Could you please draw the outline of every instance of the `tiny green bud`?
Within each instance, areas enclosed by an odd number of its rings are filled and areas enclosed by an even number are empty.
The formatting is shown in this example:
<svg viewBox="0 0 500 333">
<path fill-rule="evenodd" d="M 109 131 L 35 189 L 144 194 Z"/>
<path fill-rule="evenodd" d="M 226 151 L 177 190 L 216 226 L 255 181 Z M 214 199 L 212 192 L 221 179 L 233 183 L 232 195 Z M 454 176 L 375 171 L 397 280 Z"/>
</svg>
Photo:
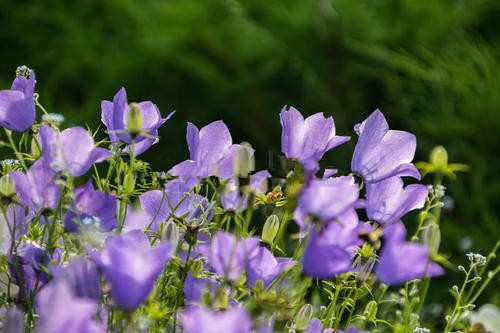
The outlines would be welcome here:
<svg viewBox="0 0 500 333">
<path fill-rule="evenodd" d="M 124 178 L 123 185 L 123 190 L 126 195 L 129 195 L 133 193 L 135 186 L 135 177 L 133 173 L 127 173 Z"/>
<path fill-rule="evenodd" d="M 127 128 L 128 132 L 132 135 L 136 135 L 140 134 L 141 130 L 142 130 L 143 120 L 141 111 L 138 104 L 132 102 L 129 106 L 129 111 L 127 115 Z"/>
<path fill-rule="evenodd" d="M 14 180 L 7 174 L 0 178 L 0 194 L 5 197 L 11 197 L 16 194 L 16 189 Z"/>
<path fill-rule="evenodd" d="M 441 234 L 440 229 L 438 224 L 431 222 L 425 229 L 422 235 L 424 243 L 428 245 L 429 246 L 430 254 L 433 256 L 437 255 L 440 246 L 441 238 Z"/>
<path fill-rule="evenodd" d="M 431 152 L 430 157 L 430 161 L 433 166 L 437 169 L 441 170 L 445 170 L 447 168 L 448 164 L 448 155 L 446 149 L 442 146 L 436 146 Z"/>
<path fill-rule="evenodd" d="M 304 330 L 308 325 L 313 315 L 313 309 L 311 304 L 304 304 L 298 313 L 295 321 L 296 327 L 299 330 Z"/>
<path fill-rule="evenodd" d="M 367 319 L 368 321 L 372 321 L 373 323 L 376 319 L 376 317 L 378 310 L 378 306 L 377 302 L 372 300 L 366 306 L 364 310 L 363 314 Z"/>
<path fill-rule="evenodd" d="M 271 245 L 272 245 L 275 238 L 279 230 L 280 225 L 280 221 L 277 215 L 273 214 L 267 218 L 263 227 L 262 236 L 262 241 Z"/>
<path fill-rule="evenodd" d="M 33 137 L 31 141 L 31 155 L 34 159 L 38 159 L 41 155 L 41 150 L 39 142 L 37 141 L 35 137 Z"/>
<path fill-rule="evenodd" d="M 249 173 L 253 171 L 255 168 L 254 154 L 254 150 L 249 143 L 244 142 L 240 144 L 240 148 L 238 151 L 235 161 L 235 174 L 239 175 L 239 176 L 244 178 L 248 177 Z"/>
</svg>

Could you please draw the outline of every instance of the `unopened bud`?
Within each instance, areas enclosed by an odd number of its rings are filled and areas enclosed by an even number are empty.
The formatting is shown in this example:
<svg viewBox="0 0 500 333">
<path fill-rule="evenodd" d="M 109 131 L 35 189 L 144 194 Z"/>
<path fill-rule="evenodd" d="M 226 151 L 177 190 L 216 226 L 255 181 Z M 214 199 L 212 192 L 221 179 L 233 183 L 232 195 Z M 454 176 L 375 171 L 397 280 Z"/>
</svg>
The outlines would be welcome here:
<svg viewBox="0 0 500 333">
<path fill-rule="evenodd" d="M 161 240 L 165 240 L 175 245 L 176 244 L 178 243 L 180 236 L 180 234 L 176 224 L 172 221 L 168 221 L 165 226 L 161 236 Z"/>
<path fill-rule="evenodd" d="M 296 329 L 300 330 L 304 330 L 308 325 L 313 315 L 313 309 L 311 304 L 304 304 L 298 313 L 295 321 L 296 325 Z"/>
<path fill-rule="evenodd" d="M 423 238 L 424 243 L 428 245 L 431 256 L 436 256 L 439 250 L 441 238 L 441 234 L 439 226 L 435 223 L 430 223 L 424 231 L 422 236 Z"/>
<path fill-rule="evenodd" d="M 35 160 L 39 158 L 41 155 L 41 150 L 39 142 L 35 139 L 37 138 L 32 138 L 31 143 L 31 155 Z"/>
<path fill-rule="evenodd" d="M 7 174 L 0 178 L 0 194 L 5 197 L 12 197 L 16 192 L 16 188 L 14 180 Z"/>
<path fill-rule="evenodd" d="M 143 123 L 143 119 L 141 111 L 139 105 L 135 103 L 131 103 L 129 106 L 129 111 L 127 115 L 127 128 L 128 132 L 132 135 L 137 135 L 141 133 Z"/>
<path fill-rule="evenodd" d="M 135 186 L 135 177 L 133 173 L 127 173 L 125 177 L 124 178 L 123 186 L 123 190 L 126 195 L 129 195 L 133 193 Z"/>
<path fill-rule="evenodd" d="M 279 230 L 280 224 L 280 222 L 278 216 L 274 214 L 272 214 L 267 218 L 263 227 L 262 236 L 262 241 L 269 244 L 272 244 Z"/>
<path fill-rule="evenodd" d="M 368 321 L 372 321 L 372 322 L 376 320 L 376 316 L 378 311 L 378 307 L 377 302 L 372 300 L 366 306 L 364 310 L 363 314 L 366 318 Z"/>
<path fill-rule="evenodd" d="M 246 178 L 250 172 L 252 172 L 255 168 L 254 154 L 254 150 L 249 143 L 243 142 L 245 143 L 240 144 L 234 163 L 235 163 L 235 174 L 241 177 Z"/>
<path fill-rule="evenodd" d="M 436 169 L 440 170 L 444 170 L 447 168 L 448 164 L 448 155 L 446 149 L 442 146 L 436 146 L 431 152 L 430 157 L 430 161 Z"/>
</svg>

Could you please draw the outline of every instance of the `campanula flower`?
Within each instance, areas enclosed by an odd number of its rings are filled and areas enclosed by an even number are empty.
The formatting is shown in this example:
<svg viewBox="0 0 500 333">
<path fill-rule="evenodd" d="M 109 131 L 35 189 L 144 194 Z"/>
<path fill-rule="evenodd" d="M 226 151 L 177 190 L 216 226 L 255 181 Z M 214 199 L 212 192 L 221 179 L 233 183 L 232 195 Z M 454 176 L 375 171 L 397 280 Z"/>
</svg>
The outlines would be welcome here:
<svg viewBox="0 0 500 333">
<path fill-rule="evenodd" d="M 312 229 L 302 258 L 302 264 L 304 272 L 310 276 L 322 279 L 326 279 L 351 270 L 352 266 L 352 260 L 359 240 L 357 227 L 345 226 L 337 222 L 332 222 L 323 227 L 321 230 Z"/>
<path fill-rule="evenodd" d="M 146 226 L 150 225 L 151 230 L 157 230 L 160 222 L 165 221 L 173 217 L 183 218 L 187 221 L 194 222 L 204 216 L 209 222 L 213 215 L 213 210 L 207 199 L 200 195 L 192 191 L 182 179 L 175 179 L 166 183 L 164 190 L 153 190 L 143 193 L 139 198 L 141 206 L 148 217 L 148 222 Z"/>
<path fill-rule="evenodd" d="M 428 192 L 427 186 L 418 184 L 414 184 L 404 187 L 403 180 L 396 176 L 387 178 L 376 183 L 368 183 L 366 186 L 366 211 L 370 220 L 375 221 L 381 224 L 387 224 L 399 221 L 401 217 L 411 210 L 420 209 L 424 206 Z"/>
<path fill-rule="evenodd" d="M 105 100 L 101 102 L 101 119 L 107 129 L 111 141 L 115 144 L 122 142 L 128 145 L 125 149 L 127 152 L 132 142 L 135 155 L 141 154 L 159 141 L 158 136 L 158 129 L 173 115 L 173 111 L 166 118 L 162 118 L 158 107 L 150 101 L 128 104 L 125 88 L 121 87 L 115 95 L 112 102 Z M 131 117 L 131 113 L 134 113 L 134 117 Z"/>
<path fill-rule="evenodd" d="M 193 277 L 192 273 L 189 272 L 184 283 L 184 289 L 183 287 L 184 292 L 185 300 L 187 304 L 192 304 L 197 303 L 201 301 L 204 294 L 208 292 L 209 293 L 214 293 L 218 286 L 217 282 L 210 278 L 197 278 Z"/>
<path fill-rule="evenodd" d="M 95 321 L 94 318 L 97 312 L 97 304 L 96 300 L 85 298 L 79 298 L 73 292 L 71 287 L 65 279 L 55 279 L 39 292 L 36 299 L 38 312 L 40 318 L 37 332 L 44 333 L 73 333 L 84 332 L 95 333 L 106 332 L 101 324 Z"/>
<path fill-rule="evenodd" d="M 409 176 L 420 180 L 420 175 L 415 166 L 411 164 L 416 150 L 416 139 L 413 134 L 404 131 L 390 130 L 387 122 L 383 114 L 379 110 L 375 110 L 367 119 L 360 124 L 356 125 L 355 130 L 359 137 L 356 145 L 351 164 L 352 171 L 361 175 L 367 183 L 374 182 L 393 176 Z"/>
<path fill-rule="evenodd" d="M 80 127 L 74 127 L 66 129 L 60 132 L 47 125 L 43 125 L 39 131 L 43 160 L 55 171 L 62 171 L 67 172 L 76 177 L 84 175 L 91 167 L 95 163 L 101 162 L 108 158 L 112 155 L 110 151 L 104 148 L 96 147 L 94 140 L 87 130 Z"/>
<path fill-rule="evenodd" d="M 217 274 L 231 280 L 238 280 L 243 272 L 248 261 L 251 258 L 258 246 L 259 242 L 258 238 L 250 238 L 237 240 L 235 236 L 229 233 L 222 231 L 218 231 L 214 236 L 210 244 L 202 244 L 198 246 L 199 252 L 207 258 L 210 265 Z"/>
<path fill-rule="evenodd" d="M 24 132 L 33 125 L 36 116 L 34 96 L 34 91 L 36 82 L 35 73 L 23 65 L 16 70 L 16 79 L 15 77 L 10 90 L 0 90 L 0 126 L 16 132 Z"/>
<path fill-rule="evenodd" d="M 60 193 L 59 187 L 55 183 L 56 173 L 46 165 L 42 159 L 35 162 L 26 173 L 15 171 L 11 172 L 10 175 L 14 180 L 16 185 L 17 195 L 21 203 L 32 210 L 38 212 L 44 209 L 54 209 L 58 204 Z"/>
<path fill-rule="evenodd" d="M 376 268 L 376 276 L 384 283 L 390 285 L 400 284 L 407 281 L 420 278 L 438 276 L 444 273 L 443 269 L 437 264 L 431 261 L 429 257 L 429 248 L 425 245 L 405 241 L 406 233 L 406 229 L 402 223 L 394 223 L 385 228 L 384 233 L 385 242 L 381 252 L 379 262 Z"/>
<path fill-rule="evenodd" d="M 293 266 L 295 262 L 289 258 L 276 258 L 266 247 L 259 247 L 252 255 L 247 264 L 247 280 L 251 286 L 255 286 L 257 281 L 261 280 L 266 288 L 283 272 Z"/>
<path fill-rule="evenodd" d="M 66 231 L 71 232 L 75 232 L 79 230 L 79 224 L 83 223 L 89 218 L 93 220 L 97 220 L 102 230 L 109 231 L 117 226 L 116 214 L 117 200 L 115 196 L 99 191 L 94 189 L 92 182 L 88 181 L 85 185 L 78 187 L 74 192 L 74 198 L 72 207 L 66 213 L 64 221 Z"/>
<path fill-rule="evenodd" d="M 225 184 L 224 189 L 220 194 L 221 207 L 228 211 L 241 212 L 245 210 L 248 205 L 248 196 L 241 193 L 239 188 L 237 179 L 231 179 Z"/>
<path fill-rule="evenodd" d="M 299 206 L 303 213 L 316 216 L 321 220 L 327 222 L 340 216 L 353 206 L 357 200 L 359 195 L 359 189 L 352 176 L 343 176 L 341 177 L 318 179 L 310 179 L 306 184 L 301 192 L 299 199 Z"/>
<path fill-rule="evenodd" d="M 249 150 L 245 146 L 233 144 L 230 133 L 226 125 L 221 121 L 215 121 L 205 126 L 199 130 L 193 123 L 188 123 L 186 139 L 188 144 L 189 152 L 189 159 L 178 164 L 169 170 L 170 175 L 182 177 L 193 180 L 195 184 L 200 179 L 212 176 L 218 176 L 224 179 L 227 179 L 233 176 L 237 170 L 238 155 L 242 149 Z"/>
<path fill-rule="evenodd" d="M 12 238 L 12 234 L 15 233 L 15 240 L 18 241 L 22 235 L 26 234 L 28 227 L 30 221 L 34 214 L 30 211 L 26 212 L 24 207 L 17 204 L 11 204 L 6 211 L 6 221 L 3 214 L 0 214 L 0 254 L 8 254 L 10 249 Z"/>
<path fill-rule="evenodd" d="M 217 333 L 221 332 L 230 333 L 250 333 L 252 324 L 250 317 L 244 309 L 235 306 L 223 311 L 216 311 L 199 307 L 191 307 L 184 311 L 181 318 L 182 326 L 186 333 Z"/>
<path fill-rule="evenodd" d="M 322 322 L 318 319 L 317 318 L 313 318 L 309 323 L 309 324 L 304 331 L 304 333 L 333 333 L 333 329 L 329 328 L 324 329 L 323 326 Z"/>
<path fill-rule="evenodd" d="M 142 231 L 138 230 L 134 230 L 124 234 L 108 237 L 104 248 L 96 259 L 98 264 L 104 275 L 106 280 L 111 286 L 111 296 L 118 306 L 126 310 L 134 310 L 145 301 L 153 288 L 155 281 L 163 270 L 171 255 L 173 250 L 171 244 L 167 243 L 163 243 L 153 248 Z"/>
<path fill-rule="evenodd" d="M 282 128 L 281 149 L 287 158 L 295 159 L 301 162 L 307 170 L 316 170 L 318 163 L 326 152 L 348 141 L 351 137 L 343 136 L 337 136 L 336 134 L 334 121 L 332 117 L 325 118 L 323 113 L 317 113 L 305 119 L 303 117 L 299 111 L 292 107 L 284 107 L 280 114 L 280 119 Z"/>
<path fill-rule="evenodd" d="M 20 287 L 20 297 L 23 298 L 27 296 L 27 294 L 39 287 L 43 286 L 48 280 L 48 274 L 46 273 L 50 258 L 47 252 L 38 245 L 30 242 L 22 242 L 17 248 L 16 253 L 12 254 L 8 259 L 8 264 L 10 273 L 14 281 Z"/>
<path fill-rule="evenodd" d="M 52 270 L 53 275 L 55 279 L 64 279 L 71 289 L 73 294 L 80 298 L 87 298 L 99 301 L 101 295 L 100 286 L 99 273 L 97 269 L 97 266 L 94 262 L 81 257 L 74 257 L 68 265 L 63 267 L 59 266 L 55 266 Z"/>
</svg>

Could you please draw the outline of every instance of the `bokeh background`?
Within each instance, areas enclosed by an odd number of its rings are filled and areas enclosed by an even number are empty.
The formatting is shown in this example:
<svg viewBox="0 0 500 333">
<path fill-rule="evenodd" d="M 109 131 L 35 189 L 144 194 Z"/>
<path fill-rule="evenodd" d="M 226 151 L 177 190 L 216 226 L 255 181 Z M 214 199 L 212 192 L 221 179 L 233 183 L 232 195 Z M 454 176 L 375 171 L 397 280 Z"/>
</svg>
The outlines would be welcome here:
<svg viewBox="0 0 500 333">
<path fill-rule="evenodd" d="M 259 167 L 268 167 L 268 157 L 279 153 L 280 137 L 279 110 L 284 105 L 293 105 L 306 114 L 321 112 L 335 117 L 338 134 L 352 134 L 352 126 L 378 107 L 385 113 L 392 127 L 414 132 L 418 138 L 417 160 L 426 160 L 433 145 L 445 145 L 452 161 L 469 164 L 471 171 L 448 184 L 449 194 L 455 204 L 446 211 L 443 223 L 444 252 L 453 260 L 459 260 L 468 249 L 485 252 L 499 237 L 500 187 L 500 2 L 496 0 L 404 0 L 279 0 L 214 0 L 206 1 L 192 0 L 174 1 L 140 0 L 22 1 L 0 0 L 0 88 L 6 88 L 12 80 L 16 66 L 25 64 L 37 71 L 40 100 L 50 111 L 65 114 L 67 125 L 98 126 L 100 117 L 100 100 L 111 99 L 119 87 L 126 86 L 130 101 L 153 100 L 165 115 L 174 109 L 178 113 L 161 130 L 161 142 L 144 156 L 157 170 L 164 170 L 186 157 L 185 124 L 188 120 L 200 126 L 222 117 L 230 129 L 235 142 L 248 141 L 256 148 Z M 353 142 L 327 154 L 327 162 L 348 170 Z"/>
</svg>

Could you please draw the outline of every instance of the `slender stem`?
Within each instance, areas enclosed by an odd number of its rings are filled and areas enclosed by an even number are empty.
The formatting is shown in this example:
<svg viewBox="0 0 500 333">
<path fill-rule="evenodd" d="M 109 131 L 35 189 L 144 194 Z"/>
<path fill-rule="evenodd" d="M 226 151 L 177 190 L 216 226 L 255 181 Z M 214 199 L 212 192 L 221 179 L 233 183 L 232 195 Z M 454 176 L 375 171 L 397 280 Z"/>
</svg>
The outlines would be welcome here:
<svg viewBox="0 0 500 333">
<path fill-rule="evenodd" d="M 27 166 L 22 155 L 19 151 L 12 137 L 12 132 L 9 130 L 4 128 L 4 130 L 8 139 L 10 145 L 14 152 L 17 159 L 19 160 L 25 171 L 28 170 Z"/>
</svg>

